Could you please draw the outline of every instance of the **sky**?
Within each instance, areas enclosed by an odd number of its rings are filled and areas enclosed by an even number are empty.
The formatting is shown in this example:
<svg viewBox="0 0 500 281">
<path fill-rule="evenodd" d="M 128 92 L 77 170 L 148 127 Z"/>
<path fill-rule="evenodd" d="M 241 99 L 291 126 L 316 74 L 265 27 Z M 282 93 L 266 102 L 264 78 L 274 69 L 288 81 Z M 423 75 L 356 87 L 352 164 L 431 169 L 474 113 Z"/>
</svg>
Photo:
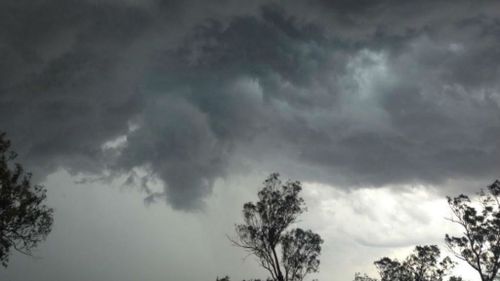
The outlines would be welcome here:
<svg viewBox="0 0 500 281">
<path fill-rule="evenodd" d="M 55 210 L 55 227 L 45 243 L 39 247 L 36 258 L 14 255 L 8 268 L 0 272 L 0 280 L 74 280 L 78 281 L 115 280 L 212 280 L 227 273 L 235 280 L 266 276 L 256 263 L 240 249 L 231 246 L 226 236 L 234 233 L 234 224 L 240 222 L 243 203 L 254 200 L 263 180 L 272 172 L 279 172 L 283 178 L 302 181 L 308 210 L 299 224 L 321 234 L 325 241 L 318 280 L 351 281 L 356 271 L 375 274 L 373 261 L 383 256 L 404 256 L 416 244 L 442 244 L 445 233 L 457 230 L 443 218 L 450 216 L 444 196 L 475 192 L 500 177 L 500 43 L 500 4 L 492 1 L 434 1 L 218 0 L 211 1 L 191 0 L 3 0 L 0 5 L 0 130 L 7 133 L 21 162 L 48 191 L 48 202 Z M 473 281 L 478 278 L 464 267 L 458 270 Z"/>
</svg>

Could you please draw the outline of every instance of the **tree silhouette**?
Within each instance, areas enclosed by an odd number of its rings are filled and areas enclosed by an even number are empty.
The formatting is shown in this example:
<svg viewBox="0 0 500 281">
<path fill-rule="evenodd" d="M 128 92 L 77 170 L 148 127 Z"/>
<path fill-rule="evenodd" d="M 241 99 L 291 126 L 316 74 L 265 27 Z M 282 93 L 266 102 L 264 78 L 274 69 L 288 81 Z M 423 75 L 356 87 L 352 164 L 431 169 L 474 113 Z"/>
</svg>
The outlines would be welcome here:
<svg viewBox="0 0 500 281">
<path fill-rule="evenodd" d="M 229 281 L 231 280 L 229 276 L 225 275 L 227 276 L 225 276 L 221 278 L 217 277 L 216 280 L 217 281 Z M 241 281 L 273 281 L 269 279 L 266 280 L 256 279 L 247 279 L 249 280 L 244 279 L 244 280 Z"/>
<path fill-rule="evenodd" d="M 446 233 L 445 240 L 446 244 L 454 253 L 458 258 L 466 262 L 479 273 L 482 281 L 490 281 L 494 280 L 498 272 L 500 264 L 500 181 L 496 180 L 493 184 L 489 185 L 486 193 L 482 190 L 478 195 L 478 202 L 474 205 L 468 196 L 462 194 L 454 198 L 448 197 L 448 202 L 454 216 L 451 221 L 459 225 L 463 230 L 462 236 L 451 236 Z"/>
<path fill-rule="evenodd" d="M 374 262 L 379 272 L 382 281 L 442 281 L 446 275 L 448 275 L 454 264 L 448 256 L 440 260 L 439 261 L 440 251 L 438 247 L 434 245 L 430 245 L 428 246 L 416 246 L 412 254 L 409 255 L 403 262 L 385 257 Z M 357 273 L 354 280 L 357 281 L 375 281 L 376 279 Z M 457 281 L 462 279 L 453 276 L 449 280 Z"/>
<path fill-rule="evenodd" d="M 362 274 L 358 272 L 359 273 L 355 273 L 355 276 L 354 281 L 377 281 L 377 279 L 369 277 L 368 275 L 364 274 L 362 276 Z"/>
<path fill-rule="evenodd" d="M 270 273 L 272 280 L 277 281 L 301 281 L 308 273 L 317 272 L 319 265 L 319 255 L 323 241 L 319 235 L 311 231 L 298 228 L 291 230 L 286 230 L 296 221 L 298 216 L 305 211 L 305 202 L 299 195 L 302 189 L 301 183 L 297 181 L 282 183 L 277 173 L 272 173 L 264 182 L 264 187 L 258 193 L 259 201 L 255 203 L 249 202 L 243 205 L 243 212 L 244 224 L 236 225 L 237 240 L 230 240 L 236 245 L 243 248 L 258 258 L 260 265 Z M 281 255 L 278 254 L 281 249 Z"/>
<path fill-rule="evenodd" d="M 21 165 L 17 163 L 13 164 L 12 162 L 16 157 L 16 153 L 10 150 L 10 141 L 5 138 L 5 133 L 0 133 L 0 261 L 3 266 L 7 267 L 10 254 L 12 249 L 24 254 L 31 255 L 31 250 L 44 240 L 50 231 L 53 221 L 53 210 L 43 204 L 46 198 L 46 191 L 42 185 L 31 185 L 31 173 L 25 173 Z"/>
</svg>

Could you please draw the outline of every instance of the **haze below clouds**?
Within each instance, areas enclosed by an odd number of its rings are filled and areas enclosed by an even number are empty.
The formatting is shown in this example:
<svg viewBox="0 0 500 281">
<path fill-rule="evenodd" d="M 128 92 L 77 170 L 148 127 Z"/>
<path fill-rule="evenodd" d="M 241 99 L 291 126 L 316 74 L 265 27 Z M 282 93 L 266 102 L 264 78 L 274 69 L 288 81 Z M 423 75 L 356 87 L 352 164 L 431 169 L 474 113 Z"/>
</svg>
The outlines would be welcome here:
<svg viewBox="0 0 500 281">
<path fill-rule="evenodd" d="M 198 274 L 214 280 L 213 274 L 231 274 L 249 278 L 246 264 L 233 270 L 231 262 L 241 255 L 228 246 L 223 236 L 237 220 L 242 203 L 250 200 L 267 174 L 277 171 L 287 178 L 308 183 L 306 193 L 318 208 L 306 220 L 333 240 L 322 259 L 321 279 L 344 280 L 360 267 L 366 271 L 373 260 L 392 251 L 402 251 L 416 243 L 438 243 L 444 234 L 437 230 L 442 218 L 432 215 L 434 208 L 420 208 L 448 195 L 474 192 L 499 177 L 500 161 L 499 4 L 495 2 L 449 1 L 279 1 L 69 0 L 38 1 L 10 0 L 0 2 L 0 130 L 6 131 L 20 157 L 19 161 L 35 174 L 35 179 L 47 185 L 57 212 L 55 231 L 42 252 L 51 265 L 37 268 L 54 279 L 57 261 L 69 262 L 59 241 L 70 244 L 91 234 L 77 228 L 64 235 L 65 226 L 85 219 L 92 228 L 93 208 L 109 214 L 96 235 L 110 235 L 124 230 L 120 224 L 104 225 L 131 217 L 137 220 L 130 225 L 141 244 L 144 233 L 161 232 L 147 241 L 151 251 L 158 242 L 166 249 L 143 258 L 153 263 L 152 280 L 164 274 L 183 280 L 198 280 Z M 176 237 L 185 237 L 183 233 L 206 232 L 210 227 L 211 239 L 193 233 L 188 254 L 213 261 L 219 247 L 224 262 L 187 272 L 180 265 L 183 256 L 165 263 L 173 271 L 160 273 L 167 249 L 177 249 Z M 81 270 L 80 280 L 131 278 L 128 271 L 144 274 L 145 267 L 132 271 L 133 260 L 97 271 L 86 271 L 75 264 L 65 270 Z M 7 272 L 12 280 L 24 280 L 20 262 Z M 100 260 L 105 262 L 123 246 L 117 241 Z M 321 186 L 321 197 L 315 201 L 310 186 Z M 72 213 L 66 200 L 75 200 L 74 196 L 82 197 Z M 357 217 L 359 229 L 341 221 Z M 97 249 L 90 238 L 81 249 Z M 208 213 L 216 211 L 220 215 L 232 214 L 219 220 Z M 91 259 L 92 254 L 74 254 L 79 258 Z M 187 227 L 172 235 L 166 230 Z M 122 194 L 117 186 L 132 190 Z M 218 246 L 209 250 L 204 242 Z M 225 200 L 214 206 L 219 195 Z M 98 258 L 88 266 L 95 268 Z M 58 197 L 67 190 L 67 198 Z M 403 217 L 392 216 L 402 211 Z"/>
</svg>

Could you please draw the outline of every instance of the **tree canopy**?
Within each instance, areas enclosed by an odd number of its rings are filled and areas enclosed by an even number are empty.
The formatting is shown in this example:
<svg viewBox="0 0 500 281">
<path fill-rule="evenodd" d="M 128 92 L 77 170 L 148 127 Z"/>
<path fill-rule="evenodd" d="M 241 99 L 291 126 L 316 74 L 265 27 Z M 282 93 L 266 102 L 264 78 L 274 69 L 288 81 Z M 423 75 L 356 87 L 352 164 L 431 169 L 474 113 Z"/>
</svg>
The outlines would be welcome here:
<svg viewBox="0 0 500 281">
<path fill-rule="evenodd" d="M 426 245 L 424 246 L 416 246 L 412 254 L 411 254 L 402 262 L 385 257 L 375 262 L 376 267 L 378 268 L 381 279 L 381 281 L 442 281 L 454 266 L 454 264 L 448 256 L 440 260 L 440 249 L 435 245 Z"/>
<path fill-rule="evenodd" d="M 0 261 L 3 266 L 7 267 L 9 259 L 12 249 L 24 254 L 30 255 L 33 248 L 46 238 L 51 230 L 53 219 L 53 210 L 44 204 L 46 197 L 46 190 L 42 185 L 31 184 L 31 174 L 25 172 L 22 166 L 17 163 L 12 163 L 16 157 L 16 153 L 10 150 L 10 141 L 6 139 L 5 133 L 0 133 Z"/>
<path fill-rule="evenodd" d="M 473 202 L 468 196 L 462 194 L 454 198 L 448 197 L 448 202 L 453 214 L 452 221 L 460 226 L 463 231 L 462 235 L 456 236 L 446 234 L 445 241 L 448 246 L 458 258 L 466 262 L 474 269 L 478 272 L 482 281 L 490 281 L 494 280 L 500 267 L 500 181 L 496 180 L 493 184 L 489 185 L 486 192 L 482 191 L 478 194 L 477 202 Z"/>
<path fill-rule="evenodd" d="M 263 188 L 258 193 L 259 201 L 246 203 L 243 207 L 243 213 L 244 223 L 236 225 L 237 240 L 232 240 L 235 245 L 243 248 L 258 258 L 261 266 L 268 271 L 273 281 L 302 281 L 307 274 L 318 271 L 320 262 L 319 257 L 323 241 L 319 235 L 309 230 L 304 230 L 300 228 L 288 229 L 292 224 L 296 222 L 299 215 L 305 211 L 305 201 L 298 195 L 302 189 L 301 183 L 297 181 L 290 181 L 283 183 L 279 178 L 279 174 L 273 172 L 264 182 Z"/>
</svg>

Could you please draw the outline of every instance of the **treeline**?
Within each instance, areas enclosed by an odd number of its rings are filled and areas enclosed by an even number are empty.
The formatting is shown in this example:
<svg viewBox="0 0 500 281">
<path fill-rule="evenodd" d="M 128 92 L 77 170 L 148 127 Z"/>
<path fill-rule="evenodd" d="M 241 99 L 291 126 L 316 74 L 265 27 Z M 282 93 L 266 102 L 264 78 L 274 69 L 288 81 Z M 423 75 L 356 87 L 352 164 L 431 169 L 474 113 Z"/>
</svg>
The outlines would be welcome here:
<svg viewBox="0 0 500 281">
<path fill-rule="evenodd" d="M 284 183 L 279 179 L 279 174 L 273 173 L 265 180 L 263 188 L 258 192 L 258 201 L 243 204 L 243 217 L 244 223 L 236 225 L 236 238 L 229 238 L 231 242 L 257 258 L 261 267 L 270 274 L 266 281 L 302 281 L 308 274 L 319 271 L 321 247 L 323 241 L 320 236 L 312 231 L 299 228 L 289 229 L 292 224 L 296 222 L 299 215 L 305 211 L 305 201 L 298 195 L 302 189 L 301 183 L 297 181 L 288 181 Z M 444 241 L 456 258 L 463 261 L 478 273 L 481 281 L 491 281 L 498 280 L 497 275 L 500 268 L 500 181 L 496 180 L 485 190 L 481 190 L 473 200 L 468 196 L 462 194 L 456 197 L 446 197 L 453 215 L 449 220 L 462 228 L 462 234 L 457 236 L 446 234 Z M 377 278 L 359 273 L 355 274 L 353 281 L 463 281 L 462 277 L 453 275 L 452 271 L 456 264 L 449 256 L 441 257 L 441 252 L 437 245 L 419 245 L 407 258 L 401 260 L 384 257 L 374 262 L 379 274 Z M 230 277 L 226 276 L 221 278 L 217 277 L 216 281 L 230 281 Z M 261 281 L 261 279 L 250 279 L 249 281 Z"/>
</svg>

